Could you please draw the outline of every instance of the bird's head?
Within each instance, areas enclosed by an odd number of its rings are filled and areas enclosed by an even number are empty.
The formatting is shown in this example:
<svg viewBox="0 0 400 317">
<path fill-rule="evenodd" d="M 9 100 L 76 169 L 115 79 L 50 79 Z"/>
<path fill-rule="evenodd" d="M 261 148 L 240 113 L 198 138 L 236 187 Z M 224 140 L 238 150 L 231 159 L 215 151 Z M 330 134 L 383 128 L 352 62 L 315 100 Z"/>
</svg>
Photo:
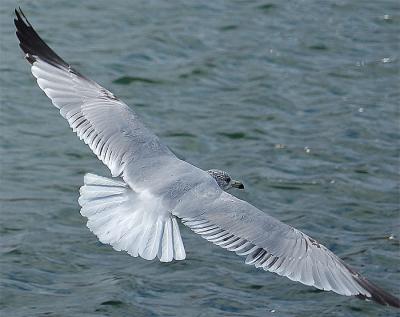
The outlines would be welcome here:
<svg viewBox="0 0 400 317">
<path fill-rule="evenodd" d="M 214 169 L 212 169 L 207 171 L 216 181 L 220 188 L 224 190 L 227 190 L 233 187 L 236 188 L 240 189 L 244 189 L 244 185 L 240 182 L 235 180 L 232 180 L 228 173 L 225 172 L 220 170 Z"/>
</svg>

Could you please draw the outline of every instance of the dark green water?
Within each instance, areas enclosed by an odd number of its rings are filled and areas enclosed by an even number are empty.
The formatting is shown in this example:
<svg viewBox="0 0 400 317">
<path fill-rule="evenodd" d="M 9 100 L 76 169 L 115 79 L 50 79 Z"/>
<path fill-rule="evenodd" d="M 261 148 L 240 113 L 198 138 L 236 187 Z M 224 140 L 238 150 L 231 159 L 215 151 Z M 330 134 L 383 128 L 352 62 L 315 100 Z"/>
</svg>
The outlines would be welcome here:
<svg viewBox="0 0 400 317">
<path fill-rule="evenodd" d="M 145 121 L 179 156 L 204 169 L 221 168 L 245 183 L 246 190 L 235 194 L 280 219 L 303 230 L 326 245 L 369 278 L 392 292 L 399 294 L 399 192 L 400 114 L 399 55 L 400 10 L 398 1 L 178 1 L 85 1 L 3 1 L 0 5 L 1 58 L 0 85 L 1 89 L 0 138 L 1 267 L 0 316 L 353 316 L 396 316 L 395 310 L 303 286 L 243 264 L 242 259 L 213 245 L 182 228 L 188 258 L 184 262 L 165 264 L 134 258 L 99 243 L 86 227 L 77 203 L 78 191 L 86 172 L 109 176 L 109 172 L 74 134 L 35 83 L 17 43 L 12 20 L 14 6 L 21 5 L 31 22 L 54 49 L 83 73 L 95 79 L 136 109 Z"/>
</svg>

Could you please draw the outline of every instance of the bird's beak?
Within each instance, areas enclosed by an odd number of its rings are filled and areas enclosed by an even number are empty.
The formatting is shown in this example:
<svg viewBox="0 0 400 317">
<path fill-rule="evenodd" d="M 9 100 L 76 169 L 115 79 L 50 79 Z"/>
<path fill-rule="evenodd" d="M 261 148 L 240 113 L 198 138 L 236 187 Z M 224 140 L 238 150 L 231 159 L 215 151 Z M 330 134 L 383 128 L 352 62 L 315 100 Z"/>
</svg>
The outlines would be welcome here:
<svg viewBox="0 0 400 317">
<path fill-rule="evenodd" d="M 231 186 L 235 188 L 242 189 L 244 189 L 244 186 L 241 182 L 234 180 L 231 181 Z"/>
</svg>

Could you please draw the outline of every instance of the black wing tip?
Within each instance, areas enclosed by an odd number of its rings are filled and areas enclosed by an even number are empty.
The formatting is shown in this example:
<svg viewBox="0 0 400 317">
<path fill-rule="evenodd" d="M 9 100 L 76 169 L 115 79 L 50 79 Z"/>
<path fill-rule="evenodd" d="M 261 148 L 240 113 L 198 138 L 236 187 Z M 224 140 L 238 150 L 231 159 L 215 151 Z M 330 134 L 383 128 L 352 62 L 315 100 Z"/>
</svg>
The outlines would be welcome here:
<svg viewBox="0 0 400 317">
<path fill-rule="evenodd" d="M 341 260 L 341 262 L 347 269 L 352 275 L 355 281 L 372 296 L 367 296 L 363 294 L 356 295 L 357 298 L 365 300 L 370 300 L 374 301 L 379 304 L 386 306 L 392 306 L 390 307 L 400 308 L 400 298 L 393 295 L 374 284 L 354 270 L 347 264 Z"/>
<path fill-rule="evenodd" d="M 25 54 L 25 57 L 30 64 L 33 64 L 36 60 L 36 58 L 32 56 L 29 52 L 29 48 L 24 44 L 26 41 L 24 37 L 24 35 L 28 29 L 31 25 L 27 19 L 21 8 L 19 7 L 20 8 L 14 10 L 15 12 L 16 18 L 14 18 L 14 23 L 17 29 L 16 34 L 20 42 L 19 45 L 22 50 Z"/>
<path fill-rule="evenodd" d="M 389 306 L 397 308 L 400 308 L 400 298 L 397 297 L 391 294 L 370 282 L 370 281 L 359 275 L 355 277 L 355 279 L 358 283 L 361 286 L 371 294 L 371 298 L 361 294 L 356 296 L 358 297 L 358 298 L 366 300 L 372 300 L 382 305 Z"/>
<path fill-rule="evenodd" d="M 15 18 L 14 21 L 20 21 L 21 21 L 26 24 L 26 25 L 31 26 L 30 22 L 29 22 L 21 8 L 22 7 L 18 7 L 18 8 L 19 9 L 15 8 L 15 13 L 17 17 L 17 20 Z"/>
<path fill-rule="evenodd" d="M 15 9 L 16 18 L 14 18 L 14 23 L 17 29 L 16 34 L 20 42 L 19 45 L 25 54 L 25 56 L 29 63 L 33 64 L 36 60 L 38 58 L 47 62 L 57 67 L 69 67 L 69 65 L 52 50 L 40 37 L 34 29 L 28 20 L 20 7 L 17 9 Z"/>
</svg>

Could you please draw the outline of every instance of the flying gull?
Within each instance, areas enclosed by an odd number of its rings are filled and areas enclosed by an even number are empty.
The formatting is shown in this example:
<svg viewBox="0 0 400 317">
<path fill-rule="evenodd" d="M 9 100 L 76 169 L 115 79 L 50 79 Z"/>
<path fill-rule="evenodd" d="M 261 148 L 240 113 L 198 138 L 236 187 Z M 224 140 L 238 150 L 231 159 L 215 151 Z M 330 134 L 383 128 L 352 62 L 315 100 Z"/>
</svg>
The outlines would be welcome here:
<svg viewBox="0 0 400 317">
<path fill-rule="evenodd" d="M 300 231 L 279 221 L 248 203 L 226 192 L 231 187 L 243 188 L 243 184 L 234 180 L 225 172 L 218 170 L 204 171 L 176 157 L 139 119 L 136 112 L 110 92 L 92 80 L 79 73 L 53 51 L 39 36 L 19 8 L 14 19 L 20 46 L 31 66 L 31 71 L 38 84 L 69 124 L 72 129 L 110 170 L 113 177 L 119 180 L 88 174 L 84 175 L 84 184 L 80 189 L 81 214 L 88 219 L 87 226 L 102 243 L 109 244 L 116 250 L 123 250 L 135 257 L 139 256 L 147 260 L 158 259 L 163 262 L 185 259 L 186 255 L 178 224 L 178 220 L 205 239 L 244 258 L 246 263 L 319 289 L 375 301 L 380 304 L 400 307 L 400 300 L 372 283 L 351 268 L 324 246 Z"/>
</svg>

